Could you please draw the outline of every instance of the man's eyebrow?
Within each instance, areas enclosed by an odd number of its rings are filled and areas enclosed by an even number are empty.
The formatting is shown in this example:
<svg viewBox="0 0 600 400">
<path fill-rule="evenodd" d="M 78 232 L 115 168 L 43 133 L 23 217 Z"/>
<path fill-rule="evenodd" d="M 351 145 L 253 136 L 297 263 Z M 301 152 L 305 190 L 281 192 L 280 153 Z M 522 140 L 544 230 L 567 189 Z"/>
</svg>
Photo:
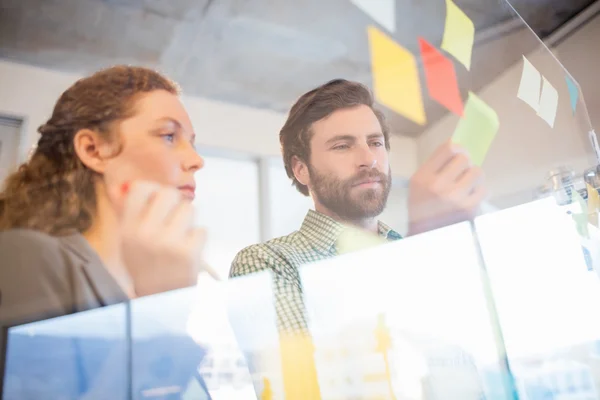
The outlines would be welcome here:
<svg viewBox="0 0 600 400">
<path fill-rule="evenodd" d="M 341 134 L 333 137 L 326 141 L 326 144 L 330 144 L 334 142 L 342 140 L 349 141 L 354 141 L 356 140 L 356 136 L 351 135 L 347 134 Z M 380 138 L 384 137 L 383 133 L 378 132 L 376 133 L 372 133 L 367 136 L 368 139 Z"/>
<path fill-rule="evenodd" d="M 346 140 L 351 141 L 356 140 L 355 136 L 344 134 L 340 134 L 342 135 L 337 135 L 333 137 L 326 141 L 326 144 L 328 144 L 332 143 L 336 141 L 342 140 Z"/>
</svg>

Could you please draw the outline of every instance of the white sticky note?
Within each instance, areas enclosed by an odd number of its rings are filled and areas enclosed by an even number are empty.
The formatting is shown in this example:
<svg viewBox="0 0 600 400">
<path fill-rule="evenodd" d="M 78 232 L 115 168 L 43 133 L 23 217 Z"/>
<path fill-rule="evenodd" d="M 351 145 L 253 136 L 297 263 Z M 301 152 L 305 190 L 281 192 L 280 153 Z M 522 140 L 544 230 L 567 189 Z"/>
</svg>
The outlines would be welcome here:
<svg viewBox="0 0 600 400">
<path fill-rule="evenodd" d="M 554 87 L 544 76 L 543 79 L 543 83 L 542 92 L 539 103 L 539 108 L 538 115 L 543 119 L 553 128 L 555 122 L 558 105 L 558 100 L 559 98 L 557 90 Z"/>
<path fill-rule="evenodd" d="M 518 97 L 533 108 L 538 113 L 540 106 L 540 95 L 542 78 L 540 73 L 529 61 L 524 55 L 523 58 L 523 70 L 518 93 Z"/>
<path fill-rule="evenodd" d="M 372 18 L 380 25 L 393 34 L 396 29 L 396 0 L 349 0 L 366 14 Z"/>
</svg>

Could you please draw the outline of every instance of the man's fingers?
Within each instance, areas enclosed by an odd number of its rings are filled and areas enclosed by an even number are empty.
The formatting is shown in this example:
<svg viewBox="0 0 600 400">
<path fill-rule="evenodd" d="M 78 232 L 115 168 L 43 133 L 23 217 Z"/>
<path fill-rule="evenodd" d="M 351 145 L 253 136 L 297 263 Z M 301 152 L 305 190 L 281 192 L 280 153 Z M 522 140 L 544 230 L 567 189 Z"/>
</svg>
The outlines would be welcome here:
<svg viewBox="0 0 600 400">
<path fill-rule="evenodd" d="M 470 168 L 460 177 L 456 183 L 460 187 L 464 188 L 465 194 L 470 194 L 477 187 L 483 185 L 484 181 L 484 176 L 483 172 L 480 167 L 475 167 Z"/>
<path fill-rule="evenodd" d="M 452 185 L 461 178 L 464 174 L 468 172 L 471 166 L 471 163 L 467 155 L 463 153 L 459 153 L 449 160 L 447 164 L 439 171 L 437 178 L 438 179 L 444 182 L 448 185 Z"/>
<path fill-rule="evenodd" d="M 424 171 L 431 174 L 437 174 L 451 161 L 456 155 L 465 152 L 460 147 L 450 141 L 447 141 L 436 149 L 432 155 L 426 161 L 421 168 Z"/>
<path fill-rule="evenodd" d="M 463 208 L 465 212 L 469 213 L 469 218 L 473 218 L 477 215 L 479 208 L 487 196 L 487 189 L 482 185 L 477 185 L 472 191 L 466 200 Z"/>
</svg>

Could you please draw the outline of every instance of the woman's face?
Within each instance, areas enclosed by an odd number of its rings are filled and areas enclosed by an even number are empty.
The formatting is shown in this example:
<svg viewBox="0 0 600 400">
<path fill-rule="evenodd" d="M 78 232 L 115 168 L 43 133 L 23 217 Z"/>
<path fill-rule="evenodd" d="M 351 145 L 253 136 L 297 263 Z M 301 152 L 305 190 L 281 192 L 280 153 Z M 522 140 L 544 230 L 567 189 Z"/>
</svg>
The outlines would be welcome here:
<svg viewBox="0 0 600 400">
<path fill-rule="evenodd" d="M 123 183 L 138 180 L 152 181 L 167 186 L 178 188 L 186 198 L 193 200 L 195 189 L 194 173 L 203 167 L 203 159 L 199 156 L 194 147 L 195 136 L 190 119 L 178 96 L 163 90 L 158 90 L 140 96 L 136 102 L 134 116 L 122 121 L 118 127 L 121 150 L 118 154 L 107 161 L 104 176 L 106 182 L 118 182 Z"/>
</svg>

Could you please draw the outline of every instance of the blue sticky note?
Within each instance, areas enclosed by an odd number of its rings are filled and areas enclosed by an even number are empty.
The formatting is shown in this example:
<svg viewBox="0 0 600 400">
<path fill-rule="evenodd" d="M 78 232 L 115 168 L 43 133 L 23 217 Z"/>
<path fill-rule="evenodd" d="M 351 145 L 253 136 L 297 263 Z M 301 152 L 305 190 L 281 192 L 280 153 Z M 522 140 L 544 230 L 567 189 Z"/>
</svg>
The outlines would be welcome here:
<svg viewBox="0 0 600 400">
<path fill-rule="evenodd" d="M 575 113 L 579 96 L 579 89 L 576 83 L 568 76 L 566 76 L 566 80 L 570 96 L 572 111 L 573 109 L 573 113 Z"/>
</svg>

